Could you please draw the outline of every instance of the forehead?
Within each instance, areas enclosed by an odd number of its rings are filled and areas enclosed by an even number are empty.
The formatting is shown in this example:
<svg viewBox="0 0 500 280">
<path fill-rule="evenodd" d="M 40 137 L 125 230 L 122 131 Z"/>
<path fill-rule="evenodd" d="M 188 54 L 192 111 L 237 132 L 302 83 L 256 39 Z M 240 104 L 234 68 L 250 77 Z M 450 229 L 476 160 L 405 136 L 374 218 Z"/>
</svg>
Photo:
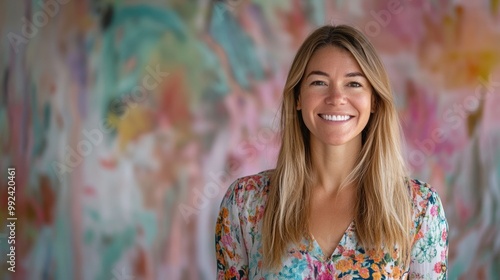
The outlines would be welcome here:
<svg viewBox="0 0 500 280">
<path fill-rule="evenodd" d="M 316 50 L 311 57 L 308 63 L 306 68 L 306 72 L 314 70 L 319 70 L 327 72 L 335 71 L 346 72 L 357 71 L 362 72 L 360 67 L 358 63 L 352 54 L 347 50 L 334 46 L 325 46 Z"/>
</svg>

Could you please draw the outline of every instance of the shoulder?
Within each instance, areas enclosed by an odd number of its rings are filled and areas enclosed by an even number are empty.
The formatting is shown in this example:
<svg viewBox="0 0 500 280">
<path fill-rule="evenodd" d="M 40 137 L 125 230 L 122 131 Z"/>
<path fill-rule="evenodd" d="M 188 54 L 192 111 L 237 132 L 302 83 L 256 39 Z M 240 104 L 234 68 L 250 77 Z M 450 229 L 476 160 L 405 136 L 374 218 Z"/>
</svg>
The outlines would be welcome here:
<svg viewBox="0 0 500 280">
<path fill-rule="evenodd" d="M 414 279 L 446 279 L 448 248 L 448 225 L 440 198 L 437 192 L 427 183 L 417 180 L 410 180 L 409 185 L 411 193 L 413 206 L 413 226 L 411 231 L 413 235 L 413 239 L 411 251 L 410 270 L 409 278 Z"/>
<path fill-rule="evenodd" d="M 237 179 L 231 184 L 227 190 L 225 195 L 224 200 L 231 200 L 241 208 L 248 207 L 248 203 L 259 204 L 263 204 L 267 196 L 270 179 L 273 170 L 266 170 L 253 175 L 245 176 Z"/>
<path fill-rule="evenodd" d="M 408 185 L 411 197 L 413 217 L 417 229 L 421 223 L 426 219 L 434 217 L 439 216 L 444 218 L 444 210 L 439 196 L 436 190 L 427 183 L 416 179 L 412 179 L 408 181 Z"/>
<path fill-rule="evenodd" d="M 417 179 L 411 179 L 408 183 L 410 193 L 412 202 L 414 208 L 422 210 L 426 208 L 430 204 L 436 204 L 439 196 L 435 189 L 428 184 L 424 182 Z"/>
</svg>

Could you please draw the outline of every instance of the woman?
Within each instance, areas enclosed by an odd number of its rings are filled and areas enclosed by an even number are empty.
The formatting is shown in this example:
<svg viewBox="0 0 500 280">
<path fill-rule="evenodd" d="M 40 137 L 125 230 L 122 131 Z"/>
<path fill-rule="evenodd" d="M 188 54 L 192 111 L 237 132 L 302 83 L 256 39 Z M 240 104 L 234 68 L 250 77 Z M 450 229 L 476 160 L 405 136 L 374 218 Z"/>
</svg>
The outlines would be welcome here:
<svg viewBox="0 0 500 280">
<path fill-rule="evenodd" d="M 438 194 L 426 183 L 408 178 L 401 152 L 399 123 L 387 74 L 373 46 L 361 32 L 349 26 L 322 26 L 308 37 L 298 51 L 291 67 L 284 90 L 282 109 L 282 144 L 275 169 L 239 179 L 230 186 L 222 202 L 216 226 L 216 246 L 218 279 L 445 279 L 447 270 L 448 226 Z"/>
</svg>

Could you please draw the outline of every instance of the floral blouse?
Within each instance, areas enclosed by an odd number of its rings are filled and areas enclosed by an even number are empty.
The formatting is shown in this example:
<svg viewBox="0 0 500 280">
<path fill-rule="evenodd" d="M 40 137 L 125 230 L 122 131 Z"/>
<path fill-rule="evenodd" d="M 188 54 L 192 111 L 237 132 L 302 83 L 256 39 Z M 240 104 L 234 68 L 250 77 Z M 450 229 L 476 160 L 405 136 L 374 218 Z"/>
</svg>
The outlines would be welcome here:
<svg viewBox="0 0 500 280">
<path fill-rule="evenodd" d="M 265 171 L 256 175 L 244 177 L 237 180 L 230 186 L 221 204 L 216 226 L 215 242 L 217 261 L 217 279 L 382 279 L 409 279 L 435 279 L 446 279 L 448 247 L 448 226 L 440 199 L 435 191 L 427 184 L 417 180 L 412 180 L 409 187 L 412 195 L 414 226 L 411 233 L 415 236 L 411 252 L 410 264 L 396 264 L 397 252 L 388 253 L 366 250 L 358 244 L 356 237 L 355 224 L 351 223 L 332 255 L 325 259 L 319 244 L 313 239 L 305 237 L 299 245 L 290 245 L 284 258 L 281 270 L 277 272 L 264 271 L 262 267 L 261 228 L 270 180 L 270 171 Z"/>
</svg>

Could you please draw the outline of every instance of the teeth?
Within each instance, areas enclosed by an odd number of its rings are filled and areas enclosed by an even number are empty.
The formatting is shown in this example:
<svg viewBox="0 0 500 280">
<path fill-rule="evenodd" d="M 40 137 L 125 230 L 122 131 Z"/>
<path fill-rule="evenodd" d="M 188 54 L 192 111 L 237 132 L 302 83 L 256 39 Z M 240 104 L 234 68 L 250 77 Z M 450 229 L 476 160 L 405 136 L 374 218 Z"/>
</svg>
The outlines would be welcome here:
<svg viewBox="0 0 500 280">
<path fill-rule="evenodd" d="M 345 121 L 351 118 L 349 115 L 320 115 L 323 119 L 331 121 Z"/>
</svg>

